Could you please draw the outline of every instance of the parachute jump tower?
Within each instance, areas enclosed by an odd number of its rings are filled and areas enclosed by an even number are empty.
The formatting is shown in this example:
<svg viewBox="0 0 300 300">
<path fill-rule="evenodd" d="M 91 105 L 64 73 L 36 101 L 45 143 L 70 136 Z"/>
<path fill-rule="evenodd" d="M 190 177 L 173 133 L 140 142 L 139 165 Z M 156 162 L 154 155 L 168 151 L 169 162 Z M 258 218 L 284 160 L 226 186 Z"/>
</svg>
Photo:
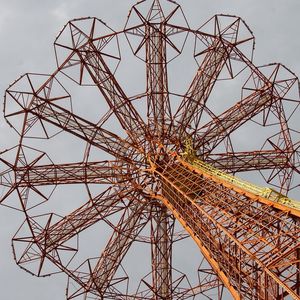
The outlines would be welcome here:
<svg viewBox="0 0 300 300">
<path fill-rule="evenodd" d="M 299 112 L 299 82 L 297 77 L 283 65 L 276 63 L 257 68 L 253 62 L 254 36 L 243 20 L 236 16 L 216 15 L 198 29 L 191 29 L 180 6 L 171 0 L 144 0 L 132 6 L 124 29 L 116 32 L 100 19 L 90 17 L 72 20 L 66 24 L 55 40 L 56 69 L 51 75 L 27 73 L 9 86 L 6 92 L 4 110 L 6 120 L 20 135 L 17 146 L 2 153 L 1 160 L 8 167 L 1 175 L 1 182 L 5 190 L 1 202 L 24 213 L 24 222 L 13 238 L 14 258 L 20 267 L 37 276 L 45 276 L 62 272 L 68 276 L 67 299 L 223 299 L 300 299 L 300 205 L 287 194 L 296 190 L 299 171 L 299 130 L 296 117 Z M 202 260 L 194 259 L 187 254 L 192 241 Z M 231 91 L 236 100 L 228 99 Z M 186 271 L 185 263 L 192 267 Z"/>
</svg>

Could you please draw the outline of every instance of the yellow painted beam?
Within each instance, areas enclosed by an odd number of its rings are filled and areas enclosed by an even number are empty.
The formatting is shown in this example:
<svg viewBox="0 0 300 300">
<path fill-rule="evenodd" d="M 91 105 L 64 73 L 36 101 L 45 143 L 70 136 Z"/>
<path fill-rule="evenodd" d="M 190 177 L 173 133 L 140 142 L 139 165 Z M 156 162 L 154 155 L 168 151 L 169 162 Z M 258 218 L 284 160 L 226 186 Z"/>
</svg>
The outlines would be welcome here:
<svg viewBox="0 0 300 300">
<path fill-rule="evenodd" d="M 249 198 L 254 201 L 258 201 L 264 204 L 268 205 L 285 212 L 288 214 L 293 215 L 300 218 L 300 210 L 294 207 L 278 202 L 257 194 L 237 185 L 234 181 L 230 182 L 229 180 L 225 180 L 224 177 L 218 176 L 213 173 L 211 173 L 188 162 L 184 159 L 177 155 L 177 160 L 183 165 L 189 169 L 205 177 L 210 179 L 215 182 L 231 189 L 241 194 L 245 195 Z"/>
</svg>

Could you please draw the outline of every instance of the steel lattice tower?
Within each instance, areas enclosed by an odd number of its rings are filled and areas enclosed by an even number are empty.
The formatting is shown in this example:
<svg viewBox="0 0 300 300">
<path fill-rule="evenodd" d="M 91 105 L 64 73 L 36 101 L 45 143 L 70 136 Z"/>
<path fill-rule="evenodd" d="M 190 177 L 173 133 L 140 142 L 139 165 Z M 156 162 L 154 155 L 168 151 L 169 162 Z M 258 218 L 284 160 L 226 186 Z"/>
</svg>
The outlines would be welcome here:
<svg viewBox="0 0 300 300">
<path fill-rule="evenodd" d="M 21 135 L 17 146 L 1 153 L 1 162 L 7 165 L 7 170 L 1 174 L 1 185 L 7 189 L 1 204 L 14 207 L 24 214 L 25 220 L 13 239 L 14 258 L 20 267 L 38 277 L 63 272 L 69 277 L 67 299 L 200 299 L 224 299 L 230 295 L 235 299 L 300 299 L 300 206 L 286 195 L 297 186 L 296 177 L 299 172 L 299 133 L 295 119 L 300 110 L 299 79 L 282 64 L 271 64 L 257 68 L 253 62 L 254 36 L 244 21 L 236 16 L 216 15 L 198 29 L 191 29 L 180 6 L 171 0 L 143 0 L 132 6 L 124 29 L 115 32 L 102 21 L 91 17 L 72 20 L 66 24 L 55 40 L 56 70 L 50 75 L 29 73 L 22 76 L 9 86 L 5 94 L 4 112 L 6 120 Z M 203 262 L 193 262 L 198 280 L 190 280 L 189 275 L 174 267 L 176 244 L 192 238 L 201 251 Z M 111 235 L 98 256 L 85 258 L 80 249 L 79 237 L 99 223 L 110 229 Z M 149 272 L 136 278 L 126 263 L 126 257 L 137 244 L 142 245 Z M 53 201 L 53 196 L 61 190 L 58 198 L 66 196 L 65 188 L 83 187 L 86 199 L 71 212 L 64 211 L 64 201 Z M 239 84 L 242 94 L 233 105 L 210 105 L 210 99 L 220 99 L 227 91 L 220 89 L 221 96 L 213 93 L 223 85 L 225 77 L 229 90 Z M 179 59 L 192 53 L 197 63 L 196 75 L 190 79 L 185 93 L 178 93 L 176 87 L 189 66 Z M 243 173 L 261 175 L 271 188 L 263 188 L 238 178 Z M 138 76 L 126 81 L 138 92 L 129 95 L 118 79 L 120 69 L 123 77 L 130 77 L 134 67 L 139 68 Z M 240 150 L 237 134 L 250 124 L 256 130 L 249 134 L 247 149 Z M 80 162 L 62 162 L 60 152 L 69 151 L 70 161 L 75 153 L 83 151 Z M 60 149 L 58 142 L 71 138 L 75 150 Z M 97 107 L 88 108 L 89 99 L 96 96 Z M 181 72 L 177 77 L 172 70 L 178 61 Z M 55 161 L 50 160 L 50 152 L 56 153 Z M 78 91 L 72 95 L 67 91 L 72 88 Z M 194 46 L 185 51 L 192 39 Z M 12 199 L 20 200 L 15 207 Z M 132 52 L 127 54 L 123 44 Z M 72 200 L 77 197 L 74 190 Z M 129 55 L 128 61 L 122 57 Z"/>
</svg>

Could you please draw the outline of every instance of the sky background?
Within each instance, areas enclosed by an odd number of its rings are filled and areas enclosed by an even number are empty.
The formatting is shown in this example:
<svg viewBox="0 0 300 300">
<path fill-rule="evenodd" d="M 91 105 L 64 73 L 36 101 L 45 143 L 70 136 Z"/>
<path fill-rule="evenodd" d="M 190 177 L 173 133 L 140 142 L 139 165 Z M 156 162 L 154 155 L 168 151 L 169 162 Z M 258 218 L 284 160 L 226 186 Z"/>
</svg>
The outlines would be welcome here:
<svg viewBox="0 0 300 300">
<path fill-rule="evenodd" d="M 0 0 L 0 54 L 0 95 L 3 95 L 7 86 L 22 74 L 29 72 L 51 73 L 55 68 L 55 58 L 52 44 L 56 36 L 66 22 L 70 19 L 86 16 L 96 16 L 103 20 L 114 29 L 118 30 L 124 27 L 128 11 L 135 1 L 119 0 L 30 0 Z M 192 28 L 197 28 L 216 13 L 232 14 L 242 17 L 253 31 L 256 38 L 256 48 L 254 56 L 255 65 L 260 65 L 280 61 L 300 76 L 300 2 L 296 0 L 239 0 L 183 0 L 178 2 L 182 7 Z M 1 208 L 0 213 L 0 299 L 11 300 L 23 299 L 28 300 L 60 300 L 64 299 L 66 280 L 64 276 L 58 276 L 54 278 L 40 279 L 35 278 L 21 270 L 14 264 L 10 244 L 11 238 L 19 226 L 22 220 L 17 214 L 7 208 Z M 0 118 L 0 148 L 5 149 L 18 144 L 18 138 L 5 122 L 2 115 Z"/>
</svg>

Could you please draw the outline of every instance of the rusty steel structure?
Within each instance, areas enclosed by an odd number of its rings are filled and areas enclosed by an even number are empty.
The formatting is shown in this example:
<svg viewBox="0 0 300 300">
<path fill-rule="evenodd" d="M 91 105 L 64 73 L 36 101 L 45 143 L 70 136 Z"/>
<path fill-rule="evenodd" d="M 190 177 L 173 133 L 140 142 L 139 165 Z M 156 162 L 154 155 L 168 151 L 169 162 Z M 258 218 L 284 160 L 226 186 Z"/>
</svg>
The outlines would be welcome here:
<svg viewBox="0 0 300 300">
<path fill-rule="evenodd" d="M 26 217 L 13 239 L 14 258 L 19 266 L 34 275 L 43 276 L 63 272 L 68 276 L 67 299 L 201 299 L 300 299 L 300 210 L 292 195 L 298 186 L 300 143 L 296 117 L 299 112 L 300 103 L 298 78 L 282 64 L 273 63 L 259 68 L 253 63 L 254 35 L 244 21 L 237 16 L 215 15 L 198 29 L 191 29 L 180 6 L 172 0 L 143 0 L 133 6 L 123 29 L 116 32 L 100 19 L 90 17 L 72 20 L 66 24 L 55 40 L 56 69 L 51 75 L 27 73 L 8 86 L 5 97 L 4 112 L 6 120 L 20 136 L 17 146 L 1 153 L 1 162 L 8 167 L 1 174 L 1 184 L 5 190 L 1 202 L 18 210 Z M 187 240 L 196 242 L 198 259 L 189 258 Z M 258 177 L 266 186 L 273 186 L 268 194 L 254 188 Z M 250 190 L 245 182 L 237 180 L 240 175 L 253 182 Z M 175 264 L 179 255 L 186 260 Z M 192 270 L 184 269 L 188 261 Z M 236 97 L 237 101 L 231 102 L 229 96 Z M 191 57 L 190 63 L 183 62 Z M 196 74 L 191 77 L 190 70 Z"/>
</svg>

